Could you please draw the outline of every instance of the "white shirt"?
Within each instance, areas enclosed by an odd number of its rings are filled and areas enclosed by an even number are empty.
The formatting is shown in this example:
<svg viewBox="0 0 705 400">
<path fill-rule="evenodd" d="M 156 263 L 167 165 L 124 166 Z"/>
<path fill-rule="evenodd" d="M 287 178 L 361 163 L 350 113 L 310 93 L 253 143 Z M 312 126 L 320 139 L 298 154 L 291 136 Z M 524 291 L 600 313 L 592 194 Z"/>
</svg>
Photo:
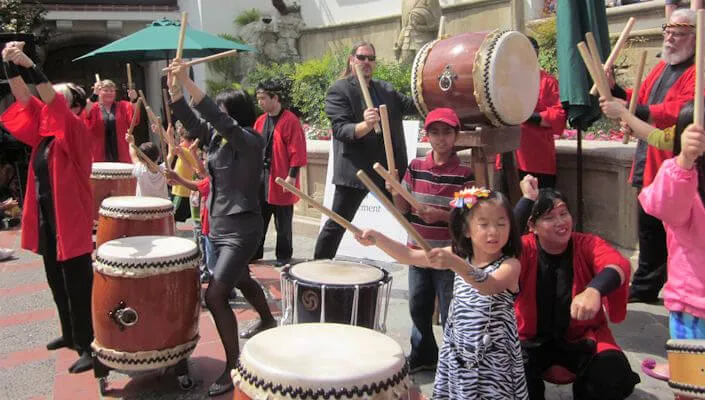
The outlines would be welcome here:
<svg viewBox="0 0 705 400">
<path fill-rule="evenodd" d="M 160 171 L 153 174 L 143 163 L 140 162 L 135 164 L 133 169 L 132 174 L 137 180 L 136 192 L 136 196 L 141 197 L 156 197 L 169 199 L 166 178 L 163 173 L 165 166 L 163 163 L 159 165 Z"/>
</svg>

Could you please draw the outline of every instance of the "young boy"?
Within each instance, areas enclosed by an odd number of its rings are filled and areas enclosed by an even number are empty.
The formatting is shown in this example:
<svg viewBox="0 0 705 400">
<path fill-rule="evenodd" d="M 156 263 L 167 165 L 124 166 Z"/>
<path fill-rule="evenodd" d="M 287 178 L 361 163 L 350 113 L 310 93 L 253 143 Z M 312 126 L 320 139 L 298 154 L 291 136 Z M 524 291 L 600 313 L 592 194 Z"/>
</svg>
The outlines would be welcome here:
<svg viewBox="0 0 705 400">
<path fill-rule="evenodd" d="M 450 212 L 449 205 L 454 193 L 472 185 L 474 178 L 472 171 L 469 167 L 461 164 L 454 147 L 461 125 L 457 114 L 450 108 L 437 108 L 430 112 L 425 121 L 424 130 L 432 149 L 426 156 L 412 160 L 401 183 L 423 207 L 418 210 L 414 209 L 397 193 L 393 193 L 395 205 L 402 213 L 406 213 L 408 219 L 421 236 L 433 247 L 443 247 L 451 245 L 451 238 L 448 226 Z M 411 344 L 411 352 L 408 358 L 411 374 L 424 370 L 435 370 L 438 359 L 438 348 L 433 334 L 432 323 L 436 297 L 438 295 L 442 325 L 445 324 L 452 295 L 454 274 L 452 271 L 436 270 L 409 266 L 409 304 L 412 321 Z M 407 243 L 411 247 L 418 247 L 410 236 Z"/>
<path fill-rule="evenodd" d="M 137 180 L 136 196 L 145 196 L 169 199 L 168 193 L 167 182 L 163 172 L 165 168 L 164 163 L 159 164 L 159 171 L 155 172 L 150 171 L 144 163 L 139 158 L 136 151 L 132 146 L 134 143 L 134 136 L 125 134 L 125 138 L 129 146 L 129 155 L 134 166 L 132 174 Z M 160 156 L 160 152 L 157 146 L 150 142 L 140 144 L 139 149 L 151 160 L 157 165 Z"/>
<path fill-rule="evenodd" d="M 185 150 L 191 147 L 196 137 L 185 130 L 179 121 L 176 122 L 176 128 L 180 138 L 179 145 L 183 151 L 178 152 L 178 157 L 173 169 L 179 176 L 189 179 L 193 178 L 194 172 L 192 168 L 196 162 L 190 152 Z M 176 222 L 185 222 L 192 214 L 190 199 L 191 190 L 184 186 L 178 184 L 173 186 L 171 192 L 173 196 L 172 200 L 174 205 L 175 215 Z"/>
</svg>

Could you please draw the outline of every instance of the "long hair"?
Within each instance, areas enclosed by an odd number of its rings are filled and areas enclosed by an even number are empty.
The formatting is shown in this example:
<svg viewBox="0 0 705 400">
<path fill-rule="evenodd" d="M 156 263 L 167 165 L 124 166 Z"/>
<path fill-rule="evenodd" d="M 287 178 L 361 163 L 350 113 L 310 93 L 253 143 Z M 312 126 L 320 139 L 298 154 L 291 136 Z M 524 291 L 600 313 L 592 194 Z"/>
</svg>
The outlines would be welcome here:
<svg viewBox="0 0 705 400">
<path fill-rule="evenodd" d="M 459 256 L 465 258 L 471 258 L 473 254 L 473 248 L 471 240 L 466 234 L 470 228 L 469 223 L 473 216 L 474 211 L 479 207 L 486 203 L 491 203 L 498 204 L 505 210 L 510 227 L 509 237 L 507 242 L 502 249 L 502 253 L 507 256 L 514 257 L 519 257 L 521 254 L 521 239 L 519 230 L 514 218 L 511 204 L 507 198 L 501 192 L 495 191 L 491 191 L 489 197 L 485 198 L 480 198 L 476 204 L 471 208 L 463 207 L 458 208 L 454 207 L 451 210 L 449 227 L 452 239 L 452 250 Z"/>
<path fill-rule="evenodd" d="M 348 57 L 346 60 L 346 67 L 339 77 L 340 79 L 345 78 L 349 76 L 353 73 L 352 68 L 350 64 L 350 56 L 354 56 L 360 47 L 370 47 L 376 55 L 376 50 L 373 44 L 369 42 L 365 41 L 359 41 L 354 43 L 352 47 Z"/>
<path fill-rule="evenodd" d="M 241 127 L 252 127 L 257 118 L 254 103 L 250 95 L 246 91 L 229 88 L 221 91 L 216 95 L 215 101 L 218 106 L 223 106 L 229 116 L 236 120 Z"/>
<path fill-rule="evenodd" d="M 64 83 L 53 84 L 53 89 L 57 92 L 62 94 L 69 108 L 79 107 L 79 114 L 84 108 L 86 104 L 87 97 L 84 89 L 80 86 L 70 82 Z"/>
<path fill-rule="evenodd" d="M 681 153 L 681 137 L 683 132 L 694 120 L 694 101 L 689 102 L 684 104 L 680 110 L 677 120 L 675 130 L 673 149 L 674 157 Z M 703 156 L 701 156 L 696 159 L 694 168 L 698 171 L 698 191 L 702 202 L 705 204 L 705 160 Z"/>
</svg>

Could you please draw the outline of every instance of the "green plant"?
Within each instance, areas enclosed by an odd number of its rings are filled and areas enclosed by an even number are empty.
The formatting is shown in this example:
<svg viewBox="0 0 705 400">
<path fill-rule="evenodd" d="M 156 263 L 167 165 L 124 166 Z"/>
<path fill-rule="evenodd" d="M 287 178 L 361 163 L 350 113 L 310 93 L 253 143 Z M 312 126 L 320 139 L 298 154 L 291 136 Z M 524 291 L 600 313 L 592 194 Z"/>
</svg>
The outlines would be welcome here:
<svg viewBox="0 0 705 400">
<path fill-rule="evenodd" d="M 47 11 L 38 1 L 4 0 L 0 0 L 0 32 L 25 33 L 29 33 L 37 28 L 41 27 L 44 21 L 44 17 Z"/>
<path fill-rule="evenodd" d="M 261 14 L 259 10 L 254 8 L 252 8 L 244 11 L 235 18 L 234 23 L 239 26 L 244 26 L 250 23 L 260 20 Z"/>
<path fill-rule="evenodd" d="M 213 61 L 207 64 L 209 70 L 217 74 L 220 79 L 210 79 L 206 81 L 208 93 L 212 95 L 216 93 L 220 90 L 226 87 L 231 87 L 229 82 L 240 82 L 241 77 L 238 73 L 238 56 L 233 57 L 227 57 Z M 217 35 L 227 40 L 243 43 L 245 42 L 242 38 L 226 33 L 222 33 Z"/>
<path fill-rule="evenodd" d="M 375 78 L 389 82 L 398 91 L 407 95 L 411 95 L 411 88 L 410 84 L 411 78 L 411 70 L 412 66 L 409 64 L 400 64 L 395 62 L 391 63 L 384 62 L 380 62 L 375 71 Z"/>
<path fill-rule="evenodd" d="M 530 35 L 536 39 L 540 48 L 538 59 L 540 68 L 550 73 L 558 79 L 558 61 L 556 49 L 556 18 L 552 17 L 534 25 L 531 28 Z"/>
</svg>

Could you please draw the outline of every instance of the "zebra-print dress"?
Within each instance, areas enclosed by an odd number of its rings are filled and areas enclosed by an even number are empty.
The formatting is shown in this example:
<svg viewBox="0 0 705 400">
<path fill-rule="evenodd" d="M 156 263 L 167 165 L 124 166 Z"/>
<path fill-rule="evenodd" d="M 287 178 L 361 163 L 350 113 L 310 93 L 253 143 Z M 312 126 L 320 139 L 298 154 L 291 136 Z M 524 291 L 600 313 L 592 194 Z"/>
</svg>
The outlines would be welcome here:
<svg viewBox="0 0 705 400">
<path fill-rule="evenodd" d="M 514 311 L 515 294 L 508 291 L 489 296 L 482 295 L 478 291 L 456 274 L 454 284 L 454 295 L 444 333 L 443 344 L 440 353 L 433 393 L 433 400 L 446 399 L 528 399 L 528 394 Z M 484 268 L 489 273 L 495 271 L 507 257 L 502 257 Z"/>
</svg>

